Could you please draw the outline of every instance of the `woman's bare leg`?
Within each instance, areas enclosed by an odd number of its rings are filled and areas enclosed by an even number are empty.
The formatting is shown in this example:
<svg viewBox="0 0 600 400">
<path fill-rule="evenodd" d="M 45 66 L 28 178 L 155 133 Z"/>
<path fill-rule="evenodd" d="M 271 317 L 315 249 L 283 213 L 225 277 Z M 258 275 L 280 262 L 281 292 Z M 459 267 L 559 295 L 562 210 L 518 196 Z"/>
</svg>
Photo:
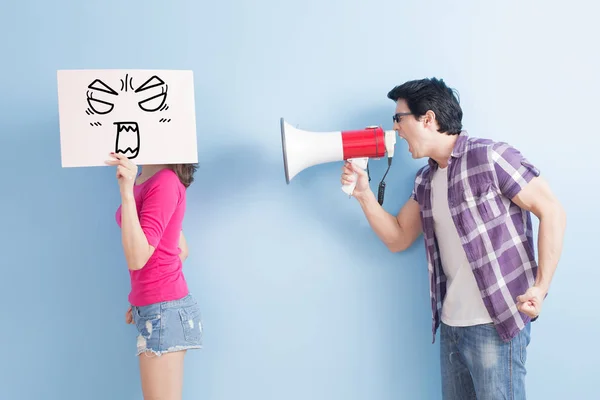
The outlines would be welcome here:
<svg viewBox="0 0 600 400">
<path fill-rule="evenodd" d="M 162 354 L 160 357 L 150 352 L 139 354 L 139 361 L 142 389 L 144 400 L 181 400 L 182 396 L 183 377 L 184 367 L 184 358 L 186 351 L 180 351 Z"/>
</svg>

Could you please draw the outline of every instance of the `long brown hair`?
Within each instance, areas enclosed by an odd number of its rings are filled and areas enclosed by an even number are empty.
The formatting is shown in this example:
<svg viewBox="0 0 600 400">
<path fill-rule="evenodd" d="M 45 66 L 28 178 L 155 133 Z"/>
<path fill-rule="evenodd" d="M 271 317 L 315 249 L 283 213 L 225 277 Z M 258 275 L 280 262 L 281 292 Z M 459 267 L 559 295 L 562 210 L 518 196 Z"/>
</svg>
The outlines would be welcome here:
<svg viewBox="0 0 600 400">
<path fill-rule="evenodd" d="M 193 176 L 199 166 L 196 164 L 174 164 L 169 166 L 176 174 L 183 185 L 187 188 L 191 185 L 194 180 Z"/>
</svg>

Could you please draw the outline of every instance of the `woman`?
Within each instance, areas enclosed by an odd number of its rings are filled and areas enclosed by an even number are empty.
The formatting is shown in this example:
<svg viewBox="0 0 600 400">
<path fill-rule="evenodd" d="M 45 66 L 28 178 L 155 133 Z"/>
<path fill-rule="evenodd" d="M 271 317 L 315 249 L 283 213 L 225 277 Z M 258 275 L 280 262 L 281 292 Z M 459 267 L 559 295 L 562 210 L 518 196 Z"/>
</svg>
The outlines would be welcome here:
<svg viewBox="0 0 600 400">
<path fill-rule="evenodd" d="M 116 218 L 122 232 L 122 242 L 131 280 L 130 307 L 126 314 L 126 323 L 135 324 L 138 330 L 137 345 L 143 398 L 181 399 L 182 394 L 184 356 L 187 350 L 201 348 L 202 330 L 199 307 L 189 291 L 182 270 L 182 264 L 187 255 L 187 246 L 182 230 L 182 226 L 186 205 L 186 189 L 192 182 L 196 166 L 189 164 L 165 165 L 143 165 L 139 175 L 137 166 L 122 154 L 110 153 L 111 159 L 105 163 L 118 167 L 116 174 L 121 192 L 121 204 L 116 213 Z"/>
</svg>

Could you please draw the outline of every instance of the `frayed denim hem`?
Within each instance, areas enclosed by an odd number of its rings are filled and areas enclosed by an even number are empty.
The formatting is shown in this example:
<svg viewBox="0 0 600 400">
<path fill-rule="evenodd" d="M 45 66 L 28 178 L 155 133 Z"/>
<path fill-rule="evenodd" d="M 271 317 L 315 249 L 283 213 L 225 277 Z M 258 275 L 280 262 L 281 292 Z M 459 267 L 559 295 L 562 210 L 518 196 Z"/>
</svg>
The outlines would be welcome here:
<svg viewBox="0 0 600 400">
<path fill-rule="evenodd" d="M 189 346 L 174 346 L 167 349 L 163 351 L 157 351 L 152 349 L 146 348 L 142 349 L 138 349 L 136 356 L 139 356 L 143 354 L 148 357 L 156 356 L 159 357 L 164 354 L 181 351 L 195 349 L 202 349 L 202 345 L 193 345 Z"/>
</svg>

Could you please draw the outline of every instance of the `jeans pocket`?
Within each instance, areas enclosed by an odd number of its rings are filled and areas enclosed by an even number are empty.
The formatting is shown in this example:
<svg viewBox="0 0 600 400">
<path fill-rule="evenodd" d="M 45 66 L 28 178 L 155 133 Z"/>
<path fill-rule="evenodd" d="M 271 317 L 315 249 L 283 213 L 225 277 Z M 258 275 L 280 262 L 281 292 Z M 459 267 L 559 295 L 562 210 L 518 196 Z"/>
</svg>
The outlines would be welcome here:
<svg viewBox="0 0 600 400">
<path fill-rule="evenodd" d="M 202 337 L 202 331 L 201 314 L 198 305 L 191 305 L 179 309 L 179 314 L 182 325 L 184 337 L 186 341 L 191 342 L 199 342 Z"/>
<path fill-rule="evenodd" d="M 523 365 L 525 365 L 527 360 L 527 349 L 530 339 L 530 337 L 529 326 L 526 326 L 519 334 L 518 336 L 519 340 L 518 342 L 520 359 Z"/>
<path fill-rule="evenodd" d="M 152 336 L 152 333 L 158 331 L 160 328 L 160 321 L 161 317 L 160 313 L 149 313 L 151 314 L 140 313 L 138 308 L 132 308 L 132 315 L 136 326 L 141 336 L 148 339 Z"/>
</svg>

